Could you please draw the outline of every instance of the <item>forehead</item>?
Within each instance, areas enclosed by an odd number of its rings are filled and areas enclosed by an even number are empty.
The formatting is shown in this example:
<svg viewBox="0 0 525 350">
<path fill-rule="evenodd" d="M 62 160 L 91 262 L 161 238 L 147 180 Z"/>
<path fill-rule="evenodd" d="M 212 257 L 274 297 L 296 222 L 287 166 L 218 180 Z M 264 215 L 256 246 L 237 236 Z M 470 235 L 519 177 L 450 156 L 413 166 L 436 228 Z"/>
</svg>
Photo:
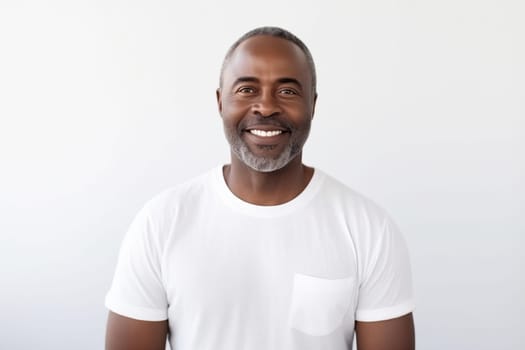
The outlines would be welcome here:
<svg viewBox="0 0 525 350">
<path fill-rule="evenodd" d="M 223 73 L 224 83 L 235 81 L 239 77 L 246 76 L 255 77 L 262 80 L 269 79 L 290 78 L 294 78 L 298 80 L 306 86 L 310 86 L 312 82 L 311 72 L 304 52 L 296 45 L 290 41 L 280 38 L 264 35 L 252 37 L 244 41 L 235 49 L 226 63 Z"/>
</svg>

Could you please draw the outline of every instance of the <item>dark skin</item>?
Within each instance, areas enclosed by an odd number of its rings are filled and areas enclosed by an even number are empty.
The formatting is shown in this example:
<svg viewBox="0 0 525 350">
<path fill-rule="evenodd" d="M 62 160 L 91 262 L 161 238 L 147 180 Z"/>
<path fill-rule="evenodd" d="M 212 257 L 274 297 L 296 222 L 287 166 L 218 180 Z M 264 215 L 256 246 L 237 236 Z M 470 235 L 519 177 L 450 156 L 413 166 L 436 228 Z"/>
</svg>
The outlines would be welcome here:
<svg viewBox="0 0 525 350">
<path fill-rule="evenodd" d="M 372 322 L 363 322 L 357 321 L 355 327 L 357 346 L 359 350 L 415 350 L 415 335 L 413 317 L 412 313 L 400 317 L 384 321 Z"/>
<path fill-rule="evenodd" d="M 218 108 L 222 118 L 225 130 L 230 130 L 240 138 L 254 155 L 262 157 L 276 158 L 291 141 L 295 140 L 299 148 L 298 154 L 283 167 L 273 172 L 260 172 L 249 167 L 232 152 L 230 165 L 224 168 L 225 180 L 232 192 L 240 198 L 250 203 L 261 205 L 275 205 L 288 202 L 303 191 L 313 174 L 313 169 L 302 164 L 302 147 L 309 131 L 315 108 L 316 94 L 313 89 L 310 69 L 303 53 L 298 47 L 285 40 L 268 36 L 256 36 L 245 41 L 235 50 L 223 72 L 223 80 L 221 86 L 217 91 Z M 275 130 L 280 128 L 266 125 L 264 118 L 272 120 L 287 131 L 276 137 L 266 138 L 250 134 L 249 129 Z"/>
<path fill-rule="evenodd" d="M 312 85 L 311 70 L 302 51 L 294 44 L 286 40 L 269 36 L 255 36 L 244 41 L 235 51 L 226 65 L 220 87 L 217 91 L 217 102 L 226 133 L 243 143 L 255 157 L 277 158 L 291 144 L 298 146 L 298 152 L 280 169 L 269 172 L 258 171 L 247 165 L 232 151 L 231 164 L 223 168 L 224 178 L 230 189 L 236 196 L 250 203 L 260 205 L 277 205 L 290 201 L 303 191 L 313 175 L 313 169 L 302 164 L 302 147 L 307 138 L 314 113 L 317 96 Z M 155 322 L 139 321 L 110 312 L 107 325 L 106 350 L 164 350 L 168 329 L 168 321 Z M 415 350 L 414 322 L 411 313 L 401 317 L 377 322 L 356 322 L 355 327 L 358 350 Z M 280 130 L 281 134 L 271 137 L 263 137 L 253 134 L 253 129 L 269 132 Z"/>
<path fill-rule="evenodd" d="M 137 320 L 119 315 L 110 311 L 108 317 L 106 331 L 106 335 L 105 346 L 106 350 L 165 350 L 166 344 L 166 340 L 168 333 L 168 320 L 156 322 Z"/>
</svg>

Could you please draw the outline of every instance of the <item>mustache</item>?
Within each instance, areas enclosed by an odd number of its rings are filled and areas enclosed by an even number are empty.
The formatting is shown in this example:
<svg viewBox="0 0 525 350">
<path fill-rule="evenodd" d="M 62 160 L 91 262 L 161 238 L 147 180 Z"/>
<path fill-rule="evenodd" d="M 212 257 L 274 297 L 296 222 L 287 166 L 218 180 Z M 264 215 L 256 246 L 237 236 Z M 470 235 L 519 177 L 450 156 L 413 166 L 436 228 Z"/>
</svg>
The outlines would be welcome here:
<svg viewBox="0 0 525 350">
<path fill-rule="evenodd" d="M 250 117 L 246 119 L 241 123 L 240 128 L 242 130 L 249 129 L 254 126 L 271 126 L 276 127 L 280 129 L 285 129 L 289 131 L 294 129 L 293 125 L 288 122 L 277 116 L 263 116 L 255 115 L 257 116 Z"/>
</svg>

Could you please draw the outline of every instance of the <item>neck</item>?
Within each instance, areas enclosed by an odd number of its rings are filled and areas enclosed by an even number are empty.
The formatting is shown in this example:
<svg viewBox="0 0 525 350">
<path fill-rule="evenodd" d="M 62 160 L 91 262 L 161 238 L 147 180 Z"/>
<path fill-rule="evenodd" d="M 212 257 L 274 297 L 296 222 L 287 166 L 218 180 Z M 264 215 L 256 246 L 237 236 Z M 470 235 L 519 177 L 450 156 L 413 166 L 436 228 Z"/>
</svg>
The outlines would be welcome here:
<svg viewBox="0 0 525 350">
<path fill-rule="evenodd" d="M 305 189 L 313 174 L 313 169 L 302 164 L 301 155 L 300 154 L 284 167 L 278 170 L 271 172 L 261 172 L 254 170 L 246 165 L 233 155 L 231 164 L 223 167 L 223 174 L 226 182 L 231 191 L 238 197 L 247 202 L 258 205 L 277 205 L 285 203 L 291 200 L 297 196 Z"/>
</svg>

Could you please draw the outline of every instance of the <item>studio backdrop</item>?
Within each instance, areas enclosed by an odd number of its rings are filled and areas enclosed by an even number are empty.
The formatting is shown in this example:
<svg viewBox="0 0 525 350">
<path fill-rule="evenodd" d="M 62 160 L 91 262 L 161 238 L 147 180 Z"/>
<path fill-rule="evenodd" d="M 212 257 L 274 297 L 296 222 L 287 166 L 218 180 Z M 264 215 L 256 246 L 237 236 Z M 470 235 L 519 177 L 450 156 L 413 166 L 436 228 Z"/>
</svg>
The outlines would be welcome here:
<svg viewBox="0 0 525 350">
<path fill-rule="evenodd" d="M 243 33 L 260 25 L 282 26 L 300 36 L 310 48 L 317 65 L 319 96 L 311 134 L 304 151 L 304 162 L 323 170 L 384 206 L 403 231 L 410 250 L 417 306 L 415 316 L 418 349 L 513 350 L 525 349 L 524 224 L 525 6 L 520 0 L 481 1 L 467 0 L 423 1 L 405 0 L 295 1 L 120 1 L 0 0 L 0 349 L 102 350 L 107 316 L 103 298 L 110 285 L 120 244 L 135 213 L 155 194 L 229 160 L 229 154 L 215 100 L 221 61 L 229 45 Z"/>
</svg>

